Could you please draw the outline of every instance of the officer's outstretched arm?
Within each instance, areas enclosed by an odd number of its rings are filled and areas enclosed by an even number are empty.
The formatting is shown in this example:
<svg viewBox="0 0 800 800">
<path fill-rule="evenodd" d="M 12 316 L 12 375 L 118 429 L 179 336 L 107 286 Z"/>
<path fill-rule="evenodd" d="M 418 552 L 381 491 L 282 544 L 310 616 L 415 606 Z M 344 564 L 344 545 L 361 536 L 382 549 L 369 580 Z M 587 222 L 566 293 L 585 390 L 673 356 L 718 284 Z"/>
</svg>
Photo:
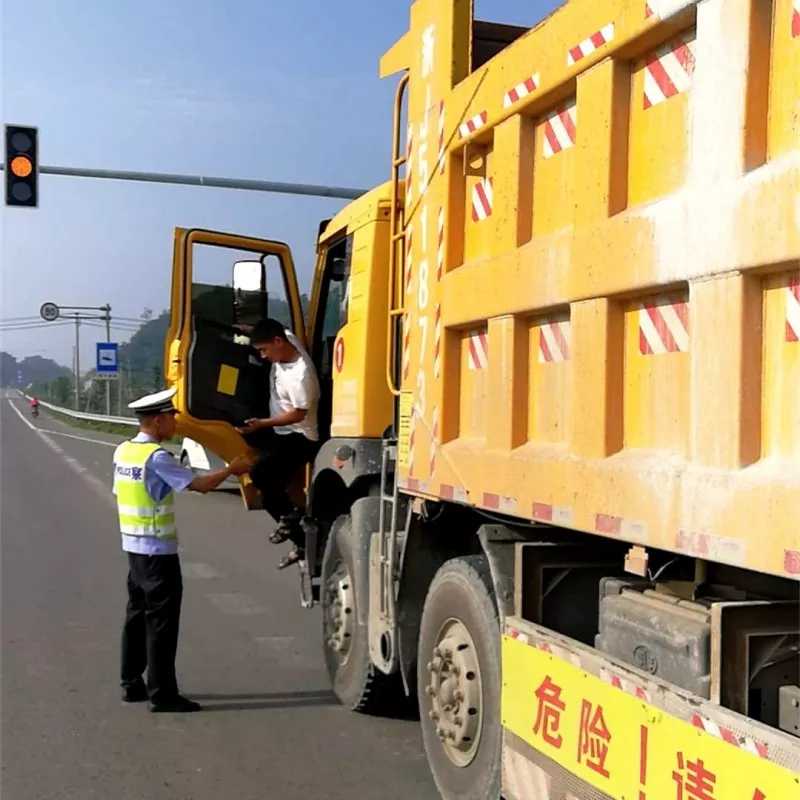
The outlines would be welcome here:
<svg viewBox="0 0 800 800">
<path fill-rule="evenodd" d="M 200 493 L 207 493 L 215 489 L 231 476 L 240 476 L 249 472 L 251 465 L 249 460 L 241 456 L 234 459 L 227 467 L 210 472 L 206 475 L 195 477 L 187 488 L 192 491 Z"/>
</svg>

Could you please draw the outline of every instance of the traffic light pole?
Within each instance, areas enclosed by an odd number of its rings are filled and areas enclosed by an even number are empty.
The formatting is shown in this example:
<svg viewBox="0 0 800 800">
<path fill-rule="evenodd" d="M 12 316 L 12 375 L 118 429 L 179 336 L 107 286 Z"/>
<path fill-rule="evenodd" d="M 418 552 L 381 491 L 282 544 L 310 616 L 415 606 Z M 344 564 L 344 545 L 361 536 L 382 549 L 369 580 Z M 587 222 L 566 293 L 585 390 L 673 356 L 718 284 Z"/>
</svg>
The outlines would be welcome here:
<svg viewBox="0 0 800 800">
<path fill-rule="evenodd" d="M 213 188 L 235 189 L 260 192 L 336 198 L 352 200 L 365 194 L 366 190 L 344 187 L 231 178 L 180 174 L 64 167 L 58 166 L 42 166 L 38 168 L 38 174 L 83 178 L 90 178 L 179 185 Z M 0 171 L 5 170 L 5 164 L 0 164 Z"/>
</svg>

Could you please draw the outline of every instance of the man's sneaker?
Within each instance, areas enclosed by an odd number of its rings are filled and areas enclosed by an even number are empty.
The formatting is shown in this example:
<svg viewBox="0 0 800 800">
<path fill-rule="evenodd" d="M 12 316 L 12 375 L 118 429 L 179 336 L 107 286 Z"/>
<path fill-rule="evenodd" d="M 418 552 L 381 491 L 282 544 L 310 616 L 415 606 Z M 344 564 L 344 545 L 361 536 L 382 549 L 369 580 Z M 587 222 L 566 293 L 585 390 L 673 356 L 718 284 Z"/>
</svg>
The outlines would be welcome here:
<svg viewBox="0 0 800 800">
<path fill-rule="evenodd" d="M 181 695 L 177 695 L 173 700 L 167 702 L 151 703 L 150 707 L 150 711 L 154 713 L 188 713 L 200 711 L 202 707 L 200 704 Z"/>
<path fill-rule="evenodd" d="M 136 683 L 123 687 L 122 692 L 122 701 L 126 703 L 134 703 L 143 702 L 148 699 L 148 693 L 144 683 L 141 681 Z"/>
</svg>

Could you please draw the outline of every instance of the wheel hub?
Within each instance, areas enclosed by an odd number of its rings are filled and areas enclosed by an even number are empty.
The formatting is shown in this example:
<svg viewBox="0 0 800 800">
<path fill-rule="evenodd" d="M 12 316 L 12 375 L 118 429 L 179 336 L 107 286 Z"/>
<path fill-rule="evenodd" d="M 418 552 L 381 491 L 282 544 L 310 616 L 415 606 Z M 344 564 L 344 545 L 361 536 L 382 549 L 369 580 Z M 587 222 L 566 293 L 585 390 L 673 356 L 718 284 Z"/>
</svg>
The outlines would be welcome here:
<svg viewBox="0 0 800 800">
<path fill-rule="evenodd" d="M 355 623 L 353 609 L 353 591 L 351 577 L 345 563 L 340 560 L 335 566 L 325 585 L 324 612 L 326 639 L 326 643 L 333 651 L 337 653 L 342 663 L 346 663 L 352 646 L 352 640 Z"/>
<path fill-rule="evenodd" d="M 477 751 L 482 725 L 482 689 L 479 665 L 473 640 L 466 626 L 460 620 L 450 619 L 440 630 L 432 655 L 432 660 L 427 664 L 428 680 L 426 691 L 430 699 L 431 707 L 429 714 L 447 756 L 456 766 L 464 767 L 471 763 Z"/>
</svg>

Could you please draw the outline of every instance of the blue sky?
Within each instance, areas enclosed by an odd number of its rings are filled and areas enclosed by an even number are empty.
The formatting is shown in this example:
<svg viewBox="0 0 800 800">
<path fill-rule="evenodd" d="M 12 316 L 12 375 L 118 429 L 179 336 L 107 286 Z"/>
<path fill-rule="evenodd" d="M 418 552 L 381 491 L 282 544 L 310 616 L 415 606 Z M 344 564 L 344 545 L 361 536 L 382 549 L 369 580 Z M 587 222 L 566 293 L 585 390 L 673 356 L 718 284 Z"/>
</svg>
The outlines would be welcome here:
<svg viewBox="0 0 800 800">
<path fill-rule="evenodd" d="M 409 0 L 184 0 L 124 2 L 103 0 L 0 0 L 0 114 L 2 121 L 39 125 L 41 164 L 201 174 L 370 188 L 388 177 L 393 80 L 378 80 L 379 57 L 407 28 Z M 158 312 L 168 305 L 172 230 L 176 225 L 216 228 L 286 240 L 292 246 L 303 290 L 308 287 L 313 260 L 313 241 L 319 221 L 340 209 L 344 201 L 222 190 L 111 182 L 42 176 L 38 211 L 1 209 L 0 319 L 35 315 L 44 300 L 66 305 L 112 305 L 113 313 L 136 318 L 146 306 Z M 36 353 L 71 364 L 73 339 L 69 328 L 0 333 L 0 347 L 19 357 Z M 554 0 L 477 0 L 476 17 L 531 26 L 560 3 Z M 95 332 L 87 329 L 81 349 L 84 366 L 93 360 Z"/>
</svg>

